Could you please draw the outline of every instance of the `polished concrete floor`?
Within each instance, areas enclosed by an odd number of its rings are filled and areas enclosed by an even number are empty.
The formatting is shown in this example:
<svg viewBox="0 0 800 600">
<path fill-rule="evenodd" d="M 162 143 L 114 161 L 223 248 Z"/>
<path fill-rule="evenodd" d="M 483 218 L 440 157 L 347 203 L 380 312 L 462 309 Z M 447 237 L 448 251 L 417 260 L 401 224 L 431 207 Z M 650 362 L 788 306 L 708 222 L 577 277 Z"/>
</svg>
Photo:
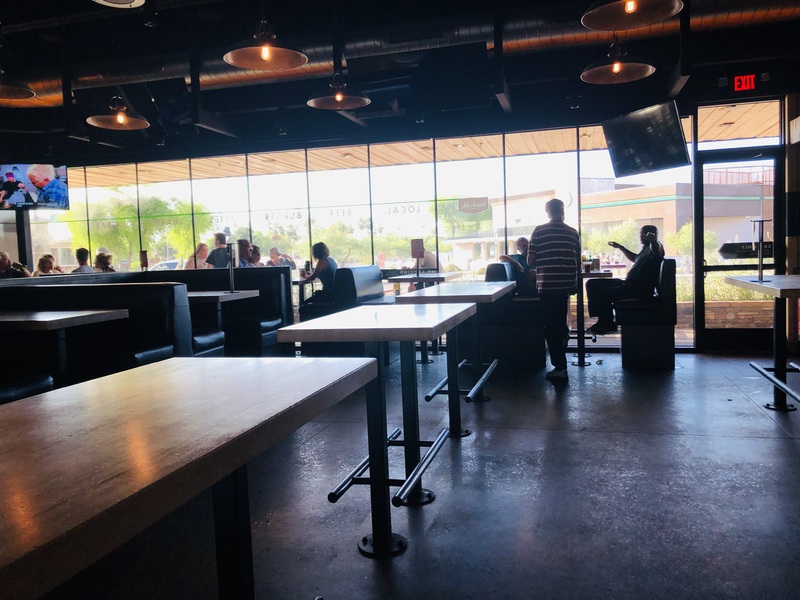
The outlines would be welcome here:
<svg viewBox="0 0 800 600">
<path fill-rule="evenodd" d="M 762 407 L 772 399 L 772 387 L 747 365 L 751 358 L 678 354 L 675 372 L 651 375 L 622 372 L 617 353 L 593 355 L 590 368 L 570 367 L 569 385 L 556 387 L 545 380 L 544 371 L 497 370 L 487 386 L 490 402 L 462 405 L 463 424 L 474 432 L 463 439 L 449 439 L 422 481 L 437 496 L 432 505 L 392 509 L 393 530 L 408 539 L 408 550 L 394 558 L 377 560 L 360 556 L 356 542 L 371 530 L 368 494 L 365 486 L 353 487 L 336 505 L 328 503 L 325 496 L 366 452 L 364 395 L 357 393 L 309 424 L 249 465 L 257 598 L 314 600 L 453 598 L 457 599 L 700 598 L 787 599 L 800 597 L 800 412 L 776 413 Z M 214 598 L 216 594 L 210 495 L 204 493 L 51 595 L 68 598 Z M 420 403 L 421 435 L 431 440 L 447 423 L 446 398 Z M 401 424 L 398 362 L 393 362 L 388 402 L 390 429 Z M 444 356 L 419 368 L 422 395 L 444 370 Z M 401 448 L 391 448 L 392 475 L 402 476 Z"/>
</svg>

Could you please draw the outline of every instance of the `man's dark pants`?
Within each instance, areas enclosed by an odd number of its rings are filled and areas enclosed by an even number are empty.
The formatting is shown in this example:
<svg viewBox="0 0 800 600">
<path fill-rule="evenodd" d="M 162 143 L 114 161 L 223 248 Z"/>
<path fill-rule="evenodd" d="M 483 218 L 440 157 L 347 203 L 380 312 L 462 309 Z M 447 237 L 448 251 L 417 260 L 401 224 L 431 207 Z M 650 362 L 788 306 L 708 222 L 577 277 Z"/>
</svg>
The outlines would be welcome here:
<svg viewBox="0 0 800 600">
<path fill-rule="evenodd" d="M 633 286 L 620 279 L 604 279 L 599 278 L 586 280 L 586 291 L 589 315 L 598 318 L 598 322 L 607 324 L 614 323 L 613 304 L 620 300 L 632 298 L 646 298 L 652 295 L 652 291 L 643 290 L 639 287 Z"/>
<path fill-rule="evenodd" d="M 563 370 L 567 368 L 566 351 L 566 343 L 569 333 L 569 329 L 567 325 L 567 318 L 569 302 L 569 293 L 540 293 L 539 297 L 544 319 L 545 338 L 548 348 L 552 365 L 557 370 Z"/>
</svg>

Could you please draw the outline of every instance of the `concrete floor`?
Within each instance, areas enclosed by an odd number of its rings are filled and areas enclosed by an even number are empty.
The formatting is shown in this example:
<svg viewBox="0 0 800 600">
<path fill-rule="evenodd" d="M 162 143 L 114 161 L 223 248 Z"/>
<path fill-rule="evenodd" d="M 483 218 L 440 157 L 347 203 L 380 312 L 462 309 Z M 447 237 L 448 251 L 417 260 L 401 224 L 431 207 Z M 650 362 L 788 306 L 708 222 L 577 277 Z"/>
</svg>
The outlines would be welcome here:
<svg viewBox="0 0 800 600">
<path fill-rule="evenodd" d="M 373 560 L 359 555 L 357 540 L 370 531 L 369 495 L 365 486 L 352 488 L 336 505 L 328 503 L 325 496 L 366 452 L 364 394 L 355 394 L 249 465 L 257 598 L 304 600 L 463 598 L 486 599 L 799 598 L 800 505 L 800 413 L 775 413 L 762 407 L 772 399 L 772 387 L 747 365 L 751 357 L 718 357 L 678 354 L 675 372 L 651 375 L 622 372 L 618 354 L 594 354 L 590 368 L 570 367 L 570 384 L 557 388 L 546 381 L 543 371 L 523 373 L 497 369 L 486 389 L 492 400 L 482 404 L 462 404 L 463 425 L 474 431 L 468 438 L 448 440 L 422 481 L 438 498 L 429 506 L 392 509 L 393 530 L 409 539 L 409 549 L 392 559 Z M 215 598 L 216 586 L 210 494 L 201 495 L 52 594 L 56 598 Z M 447 422 L 446 397 L 440 396 L 429 403 L 420 402 L 421 436 L 431 440 Z M 398 362 L 393 363 L 388 405 L 390 429 L 401 424 Z M 445 357 L 436 357 L 436 363 L 420 366 L 421 395 L 443 374 Z M 389 449 L 394 476 L 402 476 L 401 448 Z"/>
</svg>

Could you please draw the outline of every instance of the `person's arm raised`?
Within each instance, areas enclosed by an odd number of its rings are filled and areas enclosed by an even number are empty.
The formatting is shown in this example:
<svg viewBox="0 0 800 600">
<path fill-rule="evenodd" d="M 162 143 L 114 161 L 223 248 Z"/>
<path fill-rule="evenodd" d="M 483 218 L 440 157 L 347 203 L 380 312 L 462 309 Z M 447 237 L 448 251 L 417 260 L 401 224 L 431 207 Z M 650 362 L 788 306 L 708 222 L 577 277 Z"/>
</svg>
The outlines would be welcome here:
<svg viewBox="0 0 800 600">
<path fill-rule="evenodd" d="M 609 241 L 608 245 L 614 248 L 618 249 L 625 255 L 627 259 L 633 262 L 636 260 L 637 254 L 632 252 L 628 249 L 615 241 Z"/>
</svg>

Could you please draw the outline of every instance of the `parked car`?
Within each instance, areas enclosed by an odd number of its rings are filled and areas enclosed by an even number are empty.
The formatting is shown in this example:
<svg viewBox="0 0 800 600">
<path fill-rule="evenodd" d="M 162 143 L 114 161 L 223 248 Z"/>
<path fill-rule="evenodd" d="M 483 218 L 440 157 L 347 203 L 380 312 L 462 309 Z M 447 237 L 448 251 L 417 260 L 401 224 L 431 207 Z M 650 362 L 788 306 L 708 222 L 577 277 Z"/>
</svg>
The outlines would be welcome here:
<svg viewBox="0 0 800 600">
<path fill-rule="evenodd" d="M 180 261 L 178 260 L 170 260 L 166 261 L 162 261 L 153 266 L 150 270 L 154 271 L 169 270 L 174 270 L 178 268 Z"/>
</svg>

